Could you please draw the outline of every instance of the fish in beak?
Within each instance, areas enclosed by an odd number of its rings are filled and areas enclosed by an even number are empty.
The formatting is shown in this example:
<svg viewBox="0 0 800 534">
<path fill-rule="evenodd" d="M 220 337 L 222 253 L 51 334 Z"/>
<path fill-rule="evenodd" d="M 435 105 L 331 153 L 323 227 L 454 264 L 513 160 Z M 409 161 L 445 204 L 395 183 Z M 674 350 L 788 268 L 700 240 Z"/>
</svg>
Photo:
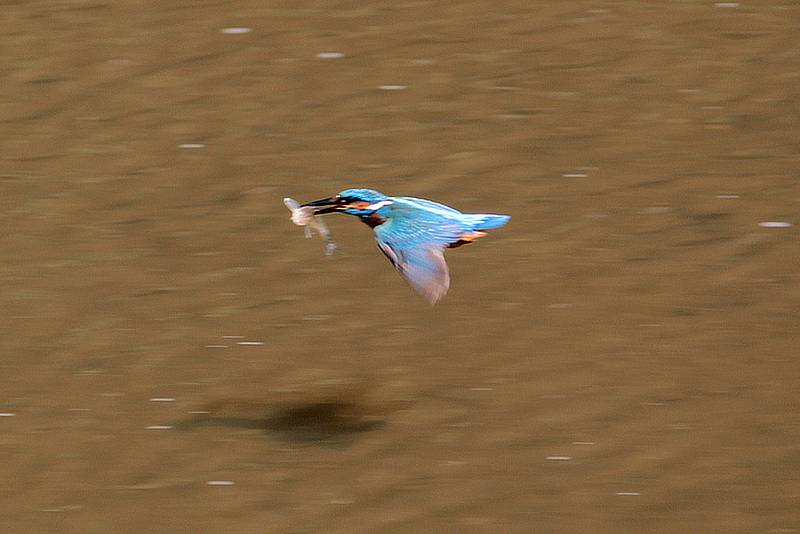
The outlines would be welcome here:
<svg viewBox="0 0 800 534">
<path fill-rule="evenodd" d="M 340 211 L 346 209 L 346 203 L 344 199 L 338 195 L 333 197 L 318 200 L 302 204 L 302 207 L 310 207 L 319 208 L 314 210 L 314 215 L 320 215 Z"/>
</svg>

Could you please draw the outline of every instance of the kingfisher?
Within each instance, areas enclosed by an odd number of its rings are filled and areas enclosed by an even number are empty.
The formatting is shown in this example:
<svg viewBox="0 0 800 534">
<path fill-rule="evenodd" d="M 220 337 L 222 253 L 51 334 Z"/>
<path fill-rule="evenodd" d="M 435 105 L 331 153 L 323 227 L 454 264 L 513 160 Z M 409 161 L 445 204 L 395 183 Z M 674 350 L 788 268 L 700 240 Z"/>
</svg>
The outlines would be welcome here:
<svg viewBox="0 0 800 534">
<path fill-rule="evenodd" d="M 502 227 L 510 220 L 510 216 L 498 214 L 466 214 L 446 205 L 420 198 L 388 196 L 372 189 L 347 189 L 331 197 L 306 203 L 301 206 L 314 208 L 314 215 L 340 212 L 355 216 L 372 228 L 379 249 L 414 289 L 432 305 L 439 301 L 447 292 L 450 282 L 449 272 L 444 257 L 444 250 L 468 244 L 486 235 L 488 230 Z"/>
</svg>

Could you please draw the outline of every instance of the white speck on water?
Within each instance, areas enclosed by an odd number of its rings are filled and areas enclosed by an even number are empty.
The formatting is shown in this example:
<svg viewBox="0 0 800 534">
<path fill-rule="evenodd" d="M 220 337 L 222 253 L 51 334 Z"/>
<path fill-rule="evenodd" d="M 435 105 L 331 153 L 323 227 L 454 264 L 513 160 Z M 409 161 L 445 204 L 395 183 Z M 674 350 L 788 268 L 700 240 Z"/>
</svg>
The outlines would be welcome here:
<svg viewBox="0 0 800 534">
<path fill-rule="evenodd" d="M 206 145 L 201 143 L 186 143 L 178 145 L 179 148 L 184 149 L 197 149 L 206 148 Z"/>
<path fill-rule="evenodd" d="M 250 346 L 255 346 L 264 345 L 264 342 L 256 341 L 241 341 L 236 343 L 239 345 Z"/>
<path fill-rule="evenodd" d="M 546 460 L 555 461 L 568 461 L 573 459 L 572 457 L 568 456 L 548 456 L 547 455 Z"/>
<path fill-rule="evenodd" d="M 737 2 L 717 2 L 716 4 L 715 2 L 715 7 L 720 8 L 737 8 L 741 5 Z"/>
<path fill-rule="evenodd" d="M 211 481 L 207 481 L 207 485 L 212 486 L 231 486 L 235 485 L 235 482 L 230 480 L 209 480 Z"/>
<path fill-rule="evenodd" d="M 619 496 L 639 496 L 642 494 L 639 492 L 617 492 L 616 495 Z"/>
<path fill-rule="evenodd" d="M 388 91 L 396 91 L 403 90 L 407 88 L 407 86 L 403 85 L 383 85 L 379 86 L 380 91 L 381 90 Z"/>
<path fill-rule="evenodd" d="M 596 445 L 596 442 L 590 441 L 574 441 L 573 440 L 572 445 L 585 446 L 592 445 Z"/>
<path fill-rule="evenodd" d="M 741 197 L 739 195 L 731 194 L 720 194 L 722 195 L 717 195 L 716 198 L 721 199 L 737 199 Z"/>
<path fill-rule="evenodd" d="M 341 52 L 321 52 L 316 55 L 317 58 L 324 59 L 337 59 L 345 57 L 345 54 Z"/>
<path fill-rule="evenodd" d="M 500 114 L 496 115 L 497 118 L 505 120 L 520 120 L 529 118 L 529 115 L 523 114 L 508 113 L 506 114 Z"/>
<path fill-rule="evenodd" d="M 589 176 L 585 173 L 566 173 L 561 175 L 563 176 L 561 177 L 570 178 L 580 178 Z"/>
<path fill-rule="evenodd" d="M 246 336 L 236 335 L 225 335 L 221 337 L 224 339 L 244 339 L 245 337 Z"/>
<path fill-rule="evenodd" d="M 168 425 L 153 425 L 145 427 L 149 430 L 169 430 L 173 428 L 172 426 Z"/>
<path fill-rule="evenodd" d="M 641 404 L 644 406 L 658 406 L 660 407 L 667 406 L 670 404 L 663 402 L 642 402 Z"/>
<path fill-rule="evenodd" d="M 166 403 L 173 402 L 177 399 L 174 398 L 164 397 L 156 397 L 148 399 L 152 402 L 157 402 Z"/>
<path fill-rule="evenodd" d="M 205 345 L 205 348 L 226 348 L 229 346 L 225 345 L 217 345 L 213 344 L 211 345 Z"/>
<path fill-rule="evenodd" d="M 4 412 L 0 412 L 0 417 L 12 417 L 16 416 L 16 413 Z"/>
<path fill-rule="evenodd" d="M 792 224 L 788 222 L 778 221 L 768 221 L 759 223 L 759 227 L 770 228 L 787 228 L 792 226 Z"/>
<path fill-rule="evenodd" d="M 228 27 L 230 28 L 225 28 L 220 31 L 224 34 L 244 34 L 252 32 L 252 28 L 244 27 Z"/>
</svg>

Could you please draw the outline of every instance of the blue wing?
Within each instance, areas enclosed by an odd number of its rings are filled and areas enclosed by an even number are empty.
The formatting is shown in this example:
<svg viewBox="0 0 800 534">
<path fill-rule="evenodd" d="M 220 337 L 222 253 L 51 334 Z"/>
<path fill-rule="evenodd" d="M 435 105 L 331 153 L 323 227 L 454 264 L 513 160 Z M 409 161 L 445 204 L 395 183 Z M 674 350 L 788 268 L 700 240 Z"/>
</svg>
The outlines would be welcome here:
<svg viewBox="0 0 800 534">
<path fill-rule="evenodd" d="M 444 258 L 444 250 L 449 244 L 457 241 L 464 231 L 464 225 L 454 215 L 460 212 L 443 210 L 432 210 L 428 205 L 414 202 L 418 199 L 401 199 L 397 198 L 392 205 L 387 222 L 375 228 L 376 239 L 380 249 L 412 287 L 432 304 L 441 299 L 448 290 L 450 281 L 448 268 Z"/>
</svg>

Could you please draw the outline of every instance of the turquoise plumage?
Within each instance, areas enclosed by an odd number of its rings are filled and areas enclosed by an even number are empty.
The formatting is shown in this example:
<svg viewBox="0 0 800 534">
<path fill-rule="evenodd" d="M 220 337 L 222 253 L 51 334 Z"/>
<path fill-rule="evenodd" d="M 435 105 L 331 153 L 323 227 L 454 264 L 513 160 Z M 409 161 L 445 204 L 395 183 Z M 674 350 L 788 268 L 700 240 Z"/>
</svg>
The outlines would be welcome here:
<svg viewBox="0 0 800 534">
<path fill-rule="evenodd" d="M 302 205 L 316 207 L 315 215 L 336 212 L 343 212 L 357 217 L 374 229 L 376 240 L 379 248 L 412 287 L 433 305 L 448 291 L 450 281 L 448 268 L 444 258 L 444 249 L 457 247 L 471 242 L 486 235 L 486 230 L 502 227 L 511 218 L 507 215 L 491 214 L 465 214 L 453 208 L 433 201 L 411 197 L 391 197 L 370 189 L 348 189 L 333 197 L 312 202 Z"/>
</svg>

